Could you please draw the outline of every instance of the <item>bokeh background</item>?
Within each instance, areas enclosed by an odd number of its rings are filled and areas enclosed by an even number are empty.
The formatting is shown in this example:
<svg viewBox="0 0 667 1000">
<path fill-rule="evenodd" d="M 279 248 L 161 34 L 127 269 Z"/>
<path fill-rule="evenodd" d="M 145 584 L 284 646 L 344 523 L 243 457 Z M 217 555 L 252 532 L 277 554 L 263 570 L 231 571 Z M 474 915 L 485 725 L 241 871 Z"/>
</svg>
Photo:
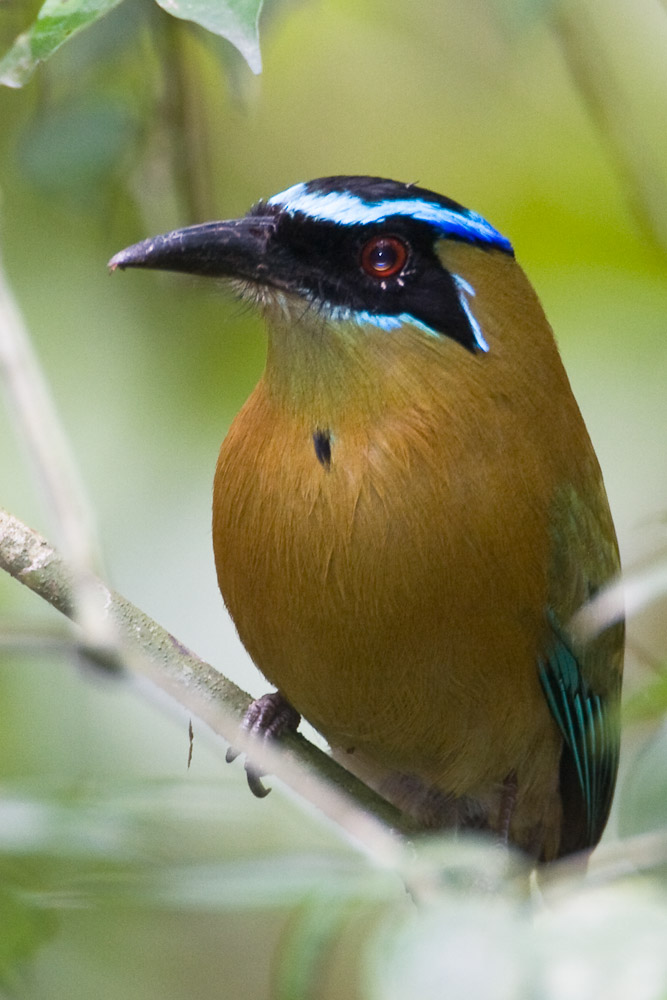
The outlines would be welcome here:
<svg viewBox="0 0 667 1000">
<path fill-rule="evenodd" d="M 205 219 L 231 217 L 297 181 L 335 173 L 379 174 L 420 183 L 479 211 L 511 239 L 545 306 L 603 468 L 626 568 L 644 567 L 667 549 L 667 128 L 667 12 L 659 0 L 540 0 L 340 0 L 294 3 L 267 0 L 261 23 L 263 74 L 256 78 L 229 44 L 143 0 L 126 0 L 113 13 L 61 49 L 23 90 L 0 89 L 0 238 L 5 266 L 39 354 L 95 512 L 108 578 L 113 586 L 254 695 L 266 689 L 227 621 L 216 586 L 209 536 L 211 481 L 220 440 L 262 371 L 265 344 L 261 321 L 215 285 L 169 275 L 107 272 L 106 261 L 119 249 L 146 236 Z M 261 804 L 249 798 L 240 766 L 226 767 L 218 747 L 195 725 L 194 758 L 188 771 L 187 719 L 157 709 L 121 684 L 91 673 L 53 645 L 63 626 L 56 613 L 13 581 L 0 577 L 0 979 L 20 997 L 177 998 L 299 996 L 354 997 L 406 995 L 379 983 L 364 947 L 391 908 L 404 905 L 397 880 L 371 872 L 351 845 L 279 788 Z M 667 828 L 667 739 L 658 716 L 627 723 L 620 790 L 608 838 Z M 52 538 L 53 522 L 8 411 L 0 409 L 0 504 Z M 627 692 L 642 690 L 665 664 L 667 607 L 663 599 L 630 622 Z M 305 928 L 317 991 L 300 994 L 283 977 Z M 38 9 L 36 4 L 0 5 L 0 43 L 5 49 Z M 44 648 L 22 647 L 17 632 L 44 637 Z"/>
</svg>

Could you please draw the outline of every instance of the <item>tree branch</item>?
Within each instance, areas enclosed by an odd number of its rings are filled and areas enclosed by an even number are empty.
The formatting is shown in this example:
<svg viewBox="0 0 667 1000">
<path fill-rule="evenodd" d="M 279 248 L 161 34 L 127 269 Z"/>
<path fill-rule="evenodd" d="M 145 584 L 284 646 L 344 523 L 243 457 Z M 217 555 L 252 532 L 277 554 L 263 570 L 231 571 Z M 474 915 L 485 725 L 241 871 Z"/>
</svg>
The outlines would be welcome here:
<svg viewBox="0 0 667 1000">
<path fill-rule="evenodd" d="M 102 561 L 92 508 L 88 500 L 67 435 L 62 425 L 24 320 L 4 273 L 0 258 L 0 383 L 4 383 L 8 405 L 17 431 L 24 442 L 24 451 L 32 463 L 46 509 L 51 517 L 58 542 L 65 552 L 76 581 L 77 618 L 88 642 L 94 645 L 109 644 L 112 638 L 101 631 L 104 621 L 97 606 L 94 589 L 88 586 L 90 574 L 101 567 Z"/>
<path fill-rule="evenodd" d="M 68 438 L 61 422 L 20 310 L 7 281 L 0 259 L 0 382 L 5 384 L 8 407 L 14 416 L 14 424 L 25 445 L 25 453 L 31 461 L 45 506 L 52 519 L 57 541 L 75 568 L 100 570 L 101 560 L 93 512 L 87 497 Z"/>
<path fill-rule="evenodd" d="M 94 522 L 67 438 L 63 431 L 19 309 L 3 273 L 0 260 L 0 380 L 6 383 L 8 399 L 39 477 L 67 557 L 63 557 L 45 539 L 0 507 L 0 566 L 76 623 L 78 628 L 72 647 L 98 666 L 121 674 L 148 695 L 163 692 L 174 703 L 206 724 L 210 730 L 252 756 L 253 764 L 283 780 L 323 811 L 378 860 L 395 866 L 400 843 L 390 828 L 406 826 L 397 811 L 299 734 L 289 733 L 277 744 L 251 738 L 239 729 L 251 700 L 249 695 L 186 648 L 180 642 L 123 597 L 109 589 L 92 571 L 98 560 Z"/>
<path fill-rule="evenodd" d="M 102 647 L 92 648 L 84 642 L 79 648 L 94 662 L 125 675 L 146 693 L 157 688 L 188 713 L 192 713 L 216 734 L 252 756 L 253 763 L 275 775 L 324 812 L 381 864 L 397 866 L 403 848 L 395 832 L 408 826 L 397 810 L 299 734 L 289 733 L 272 745 L 250 737 L 239 728 L 251 699 L 247 693 L 185 647 L 177 639 L 98 578 L 90 575 L 86 584 L 97 596 L 97 606 L 105 621 L 98 633 L 113 638 Z M 71 619 L 75 619 L 78 574 L 42 536 L 0 507 L 0 567 Z"/>
</svg>

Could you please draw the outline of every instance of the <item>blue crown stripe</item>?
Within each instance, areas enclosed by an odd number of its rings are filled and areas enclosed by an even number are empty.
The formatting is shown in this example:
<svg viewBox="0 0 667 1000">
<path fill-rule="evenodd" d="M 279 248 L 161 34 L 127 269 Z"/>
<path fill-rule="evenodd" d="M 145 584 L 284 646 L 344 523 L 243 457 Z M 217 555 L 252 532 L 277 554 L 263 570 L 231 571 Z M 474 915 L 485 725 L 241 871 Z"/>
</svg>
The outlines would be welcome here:
<svg viewBox="0 0 667 1000">
<path fill-rule="evenodd" d="M 290 213 L 299 212 L 319 221 L 329 221 L 343 225 L 366 224 L 383 221 L 390 216 L 401 215 L 432 224 L 445 234 L 468 240 L 485 242 L 512 254 L 513 250 L 511 243 L 480 215 L 469 210 L 458 211 L 421 198 L 389 199 L 373 202 L 366 201 L 347 191 L 323 193 L 307 191 L 307 184 L 302 182 L 270 198 L 267 204 L 280 207 Z"/>
</svg>

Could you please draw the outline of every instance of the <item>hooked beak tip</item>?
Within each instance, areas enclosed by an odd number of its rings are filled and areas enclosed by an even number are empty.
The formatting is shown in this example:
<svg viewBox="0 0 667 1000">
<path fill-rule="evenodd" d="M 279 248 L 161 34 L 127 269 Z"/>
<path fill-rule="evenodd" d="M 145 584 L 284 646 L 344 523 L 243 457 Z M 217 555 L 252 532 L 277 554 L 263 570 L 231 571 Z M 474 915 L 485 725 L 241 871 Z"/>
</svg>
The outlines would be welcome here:
<svg viewBox="0 0 667 1000">
<path fill-rule="evenodd" d="M 146 244 L 150 241 L 144 241 L 143 243 L 135 244 L 120 251 L 113 256 L 109 261 L 107 266 L 112 273 L 119 269 L 123 270 L 128 267 L 139 266 L 146 263 Z"/>
<path fill-rule="evenodd" d="M 179 229 L 141 241 L 118 252 L 108 262 L 109 272 L 131 268 L 146 268 L 179 272 L 210 277 L 227 278 L 254 276 L 258 268 L 262 264 L 268 238 L 275 225 L 273 218 L 243 218 L 241 219 L 205 223 Z"/>
</svg>

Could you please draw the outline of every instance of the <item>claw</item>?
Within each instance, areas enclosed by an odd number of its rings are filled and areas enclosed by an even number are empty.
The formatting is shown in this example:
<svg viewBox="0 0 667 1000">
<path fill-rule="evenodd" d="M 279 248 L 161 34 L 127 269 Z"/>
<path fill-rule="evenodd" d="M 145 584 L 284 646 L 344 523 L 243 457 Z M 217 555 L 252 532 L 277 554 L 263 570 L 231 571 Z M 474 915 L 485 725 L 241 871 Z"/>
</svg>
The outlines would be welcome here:
<svg viewBox="0 0 667 1000">
<path fill-rule="evenodd" d="M 271 788 L 264 785 L 262 781 L 262 772 L 246 763 L 245 767 L 248 786 L 254 796 L 261 799 L 267 796 L 270 792 Z"/>
<path fill-rule="evenodd" d="M 300 722 L 300 715 L 279 691 L 264 695 L 251 703 L 240 726 L 243 731 L 264 739 L 278 739 L 284 732 L 296 731 Z M 262 782 L 263 772 L 246 760 L 245 767 L 248 785 L 254 796 L 264 798 L 270 791 Z M 226 751 L 226 762 L 231 763 L 242 753 L 231 746 Z"/>
</svg>

